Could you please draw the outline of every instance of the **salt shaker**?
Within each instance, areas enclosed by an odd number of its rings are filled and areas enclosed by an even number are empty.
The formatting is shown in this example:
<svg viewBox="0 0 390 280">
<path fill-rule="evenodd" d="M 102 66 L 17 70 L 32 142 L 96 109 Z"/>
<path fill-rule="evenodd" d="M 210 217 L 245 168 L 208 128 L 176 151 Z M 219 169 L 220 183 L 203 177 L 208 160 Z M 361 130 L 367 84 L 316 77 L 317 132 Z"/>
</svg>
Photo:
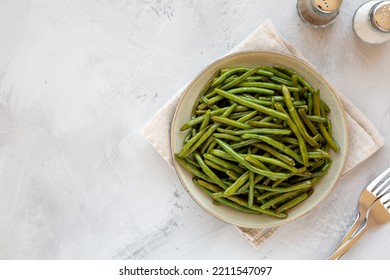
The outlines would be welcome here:
<svg viewBox="0 0 390 280">
<path fill-rule="evenodd" d="M 343 0 L 297 0 L 297 7 L 298 13 L 301 19 L 306 23 L 315 28 L 323 28 L 327 26 L 333 22 L 336 18 L 339 12 Z"/>
<path fill-rule="evenodd" d="M 369 1 L 360 6 L 356 11 L 353 18 L 353 28 L 358 37 L 364 41 L 371 44 L 377 44 L 382 43 L 390 39 L 390 1 Z"/>
</svg>

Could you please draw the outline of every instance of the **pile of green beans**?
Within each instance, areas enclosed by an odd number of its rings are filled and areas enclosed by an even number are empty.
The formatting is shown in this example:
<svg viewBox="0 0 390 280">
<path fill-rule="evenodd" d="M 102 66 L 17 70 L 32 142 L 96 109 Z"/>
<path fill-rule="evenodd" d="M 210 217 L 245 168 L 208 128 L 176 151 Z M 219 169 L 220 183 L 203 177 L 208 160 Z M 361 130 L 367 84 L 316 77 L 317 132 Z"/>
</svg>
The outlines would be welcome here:
<svg viewBox="0 0 390 280">
<path fill-rule="evenodd" d="M 332 163 L 330 149 L 339 152 L 339 147 L 332 135 L 332 125 L 328 116 L 330 109 L 320 97 L 320 89 L 314 89 L 299 73 L 285 66 L 275 65 L 274 66 L 242 67 L 227 68 L 217 71 L 200 92 L 192 110 L 191 119 L 181 127 L 181 131 L 189 130 L 181 150 L 175 154 L 175 160 L 193 175 L 193 183 L 213 198 L 213 203 L 223 205 L 252 214 L 264 214 L 279 218 L 286 218 L 289 210 L 307 199 L 313 192 L 316 184 L 328 171 Z"/>
</svg>

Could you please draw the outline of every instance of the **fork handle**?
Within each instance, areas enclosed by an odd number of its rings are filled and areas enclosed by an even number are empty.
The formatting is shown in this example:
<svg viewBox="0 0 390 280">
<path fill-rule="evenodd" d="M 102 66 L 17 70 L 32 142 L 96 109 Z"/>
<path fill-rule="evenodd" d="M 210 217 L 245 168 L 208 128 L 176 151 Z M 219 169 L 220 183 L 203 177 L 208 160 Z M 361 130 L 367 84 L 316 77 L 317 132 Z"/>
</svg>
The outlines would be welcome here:
<svg viewBox="0 0 390 280">
<path fill-rule="evenodd" d="M 348 231 L 344 236 L 333 252 L 334 252 L 339 249 L 342 245 L 346 243 L 356 231 L 360 225 L 361 225 L 365 218 L 361 213 L 358 213 L 358 214 L 354 222 Z"/>
<path fill-rule="evenodd" d="M 328 257 L 328 260 L 336 260 L 338 259 L 348 251 L 358 240 L 362 237 L 369 227 L 368 227 L 366 223 L 365 226 L 356 233 L 352 238 L 347 241 L 340 247 Z"/>
</svg>

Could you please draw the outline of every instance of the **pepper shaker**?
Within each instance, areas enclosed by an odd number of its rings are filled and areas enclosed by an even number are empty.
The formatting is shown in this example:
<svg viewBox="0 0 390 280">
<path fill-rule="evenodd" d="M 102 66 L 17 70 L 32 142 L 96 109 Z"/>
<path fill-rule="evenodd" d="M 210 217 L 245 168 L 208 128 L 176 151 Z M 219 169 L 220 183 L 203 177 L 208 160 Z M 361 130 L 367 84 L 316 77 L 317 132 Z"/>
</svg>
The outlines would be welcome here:
<svg viewBox="0 0 390 280">
<path fill-rule="evenodd" d="M 306 23 L 315 28 L 323 28 L 333 23 L 337 16 L 339 12 L 342 2 L 342 0 L 297 0 L 297 7 L 298 13 L 301 19 Z"/>
<path fill-rule="evenodd" d="M 356 11 L 353 18 L 353 29 L 358 37 L 362 40 L 368 43 L 373 44 L 377 44 L 382 43 L 390 39 L 390 1 L 369 1 L 360 6 Z"/>
</svg>

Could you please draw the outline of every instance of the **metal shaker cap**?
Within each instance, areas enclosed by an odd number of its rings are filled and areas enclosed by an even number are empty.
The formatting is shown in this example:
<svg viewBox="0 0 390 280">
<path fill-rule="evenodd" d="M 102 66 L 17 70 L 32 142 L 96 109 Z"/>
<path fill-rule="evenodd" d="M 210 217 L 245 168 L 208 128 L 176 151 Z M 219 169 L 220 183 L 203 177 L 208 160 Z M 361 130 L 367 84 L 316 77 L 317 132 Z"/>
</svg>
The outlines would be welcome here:
<svg viewBox="0 0 390 280">
<path fill-rule="evenodd" d="M 342 0 L 312 0 L 311 3 L 312 5 L 318 12 L 326 14 L 331 14 L 339 11 L 340 8 L 342 3 Z"/>
<path fill-rule="evenodd" d="M 390 1 L 381 1 L 376 4 L 371 8 L 370 13 L 370 17 L 373 27 L 382 32 L 389 33 L 390 33 Z"/>
</svg>

